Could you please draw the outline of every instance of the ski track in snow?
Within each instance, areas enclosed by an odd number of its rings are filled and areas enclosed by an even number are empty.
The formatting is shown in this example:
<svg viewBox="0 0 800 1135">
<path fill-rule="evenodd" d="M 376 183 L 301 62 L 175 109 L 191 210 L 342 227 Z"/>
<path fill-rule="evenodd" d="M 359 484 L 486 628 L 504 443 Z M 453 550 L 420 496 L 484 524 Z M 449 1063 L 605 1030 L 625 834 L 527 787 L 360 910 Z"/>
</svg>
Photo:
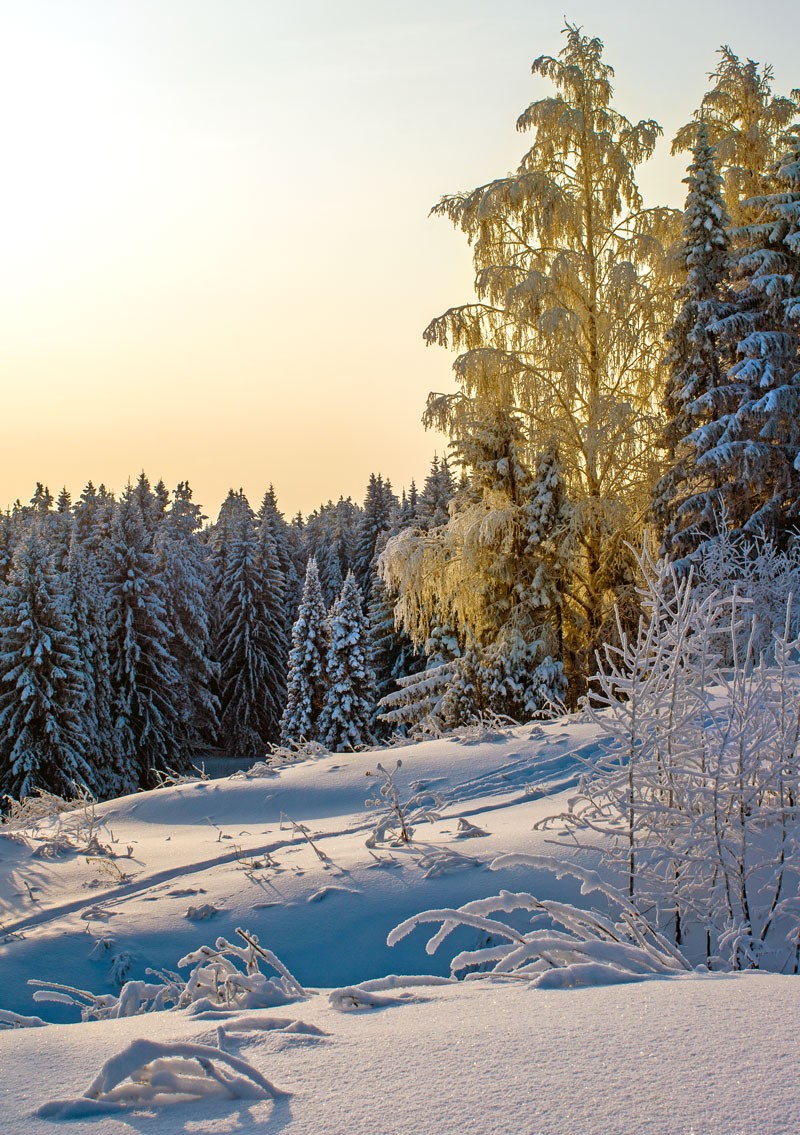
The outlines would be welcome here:
<svg viewBox="0 0 800 1135">
<path fill-rule="evenodd" d="M 307 842 L 303 836 L 236 850 L 207 859 L 162 870 L 126 884 L 121 884 L 107 891 L 93 890 L 90 896 L 46 908 L 16 922 L 2 922 L 2 932 L 7 935 L 19 934 L 38 928 L 86 909 L 112 907 L 130 899 L 139 899 L 151 892 L 178 879 L 189 879 L 192 875 L 202 874 L 215 868 L 239 862 L 243 858 L 250 859 L 265 855 L 273 855 L 291 848 L 304 846 Z M 346 836 L 370 831 L 370 825 L 364 824 L 353 828 L 322 834 L 315 837 L 315 841 Z"/>
</svg>

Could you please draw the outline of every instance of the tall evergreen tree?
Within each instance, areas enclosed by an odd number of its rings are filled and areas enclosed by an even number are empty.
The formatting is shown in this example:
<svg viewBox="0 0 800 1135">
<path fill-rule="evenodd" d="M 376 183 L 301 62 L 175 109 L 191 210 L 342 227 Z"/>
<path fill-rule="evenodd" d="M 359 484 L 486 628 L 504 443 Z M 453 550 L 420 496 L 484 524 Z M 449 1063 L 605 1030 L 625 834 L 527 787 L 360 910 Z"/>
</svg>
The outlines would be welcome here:
<svg viewBox="0 0 800 1135">
<path fill-rule="evenodd" d="M 274 489 L 271 484 L 264 496 L 257 516 L 259 539 L 263 559 L 269 575 L 266 584 L 271 593 L 267 598 L 282 646 L 283 654 L 278 683 L 285 691 L 289 648 L 293 619 L 300 597 L 300 583 L 290 547 L 287 524 L 279 509 Z"/>
<path fill-rule="evenodd" d="M 15 798 L 25 797 L 40 789 L 71 798 L 79 789 L 94 789 L 94 779 L 88 762 L 79 713 L 83 695 L 79 656 L 74 639 L 74 629 L 52 560 L 36 527 L 32 525 L 17 549 L 8 583 L 0 592 L 0 792 Z"/>
<path fill-rule="evenodd" d="M 322 594 L 316 562 L 313 556 L 308 562 L 303 592 L 296 619 L 293 626 L 289 662 L 286 703 L 281 724 L 281 741 L 286 744 L 320 739 L 318 727 L 327 684 L 327 659 L 329 636 L 326 608 Z"/>
<path fill-rule="evenodd" d="M 180 482 L 174 492 L 172 502 L 156 536 L 156 551 L 165 589 L 167 621 L 171 634 L 171 649 L 181 680 L 181 716 L 187 751 L 191 752 L 215 742 L 219 727 L 219 704 L 216 692 L 217 671 L 211 655 L 211 571 L 207 546 L 198 539 L 203 519 L 200 507 L 192 499 L 192 492 L 188 482 Z"/>
<path fill-rule="evenodd" d="M 456 483 L 446 455 L 441 460 L 435 455 L 418 500 L 416 512 L 416 522 L 418 526 L 427 529 L 446 524 L 449 518 L 449 503 L 456 493 Z"/>
<path fill-rule="evenodd" d="M 73 507 L 73 513 L 78 537 L 83 545 L 99 559 L 103 557 L 108 547 L 115 508 L 114 496 L 102 484 L 96 489 L 90 480 Z"/>
<path fill-rule="evenodd" d="M 667 452 L 667 471 L 654 488 L 652 514 L 663 534 L 662 549 L 673 557 L 687 554 L 715 530 L 723 506 L 724 485 L 714 470 L 703 467 L 704 450 L 711 438 L 703 428 L 713 419 L 708 393 L 718 390 L 725 382 L 726 360 L 714 326 L 730 306 L 728 279 L 730 268 L 728 218 L 722 198 L 722 178 L 717 172 L 705 122 L 698 123 L 692 161 L 685 181 L 688 191 L 683 220 L 682 258 L 687 274 L 678 296 L 681 307 L 667 338 L 669 348 L 665 359 L 669 370 L 663 404 L 666 414 L 664 441 Z"/>
<path fill-rule="evenodd" d="M 166 590 L 145 524 L 137 494 L 126 492 L 117 507 L 110 537 L 108 586 L 109 606 L 109 652 L 112 680 L 116 694 L 116 730 L 125 764 L 133 770 L 139 787 L 152 787 L 154 770 L 169 768 L 182 771 L 189 767 L 189 755 L 186 751 L 181 726 L 181 681 L 171 649 L 173 638 L 168 622 Z"/>
<path fill-rule="evenodd" d="M 218 595 L 218 624 L 216 630 L 216 656 L 220 667 L 221 711 L 221 743 L 230 754 L 261 755 L 266 746 L 277 739 L 285 691 L 284 681 L 286 646 L 282 621 L 276 612 L 283 604 L 282 583 L 273 541 L 267 532 L 260 541 L 254 515 L 242 493 L 239 504 L 226 522 L 224 557 Z"/>
<path fill-rule="evenodd" d="M 368 595 L 373 572 L 376 547 L 381 536 L 390 530 L 396 518 L 399 506 L 397 498 L 392 490 L 390 482 L 379 475 L 371 474 L 369 480 L 363 508 L 359 516 L 356 534 L 352 569 L 363 595 Z"/>
<path fill-rule="evenodd" d="M 327 659 L 327 686 L 319 724 L 319 733 L 322 741 L 332 752 L 352 749 L 368 744 L 372 739 L 370 728 L 376 706 L 374 674 L 370 662 L 366 619 L 363 615 L 361 597 L 357 582 L 351 571 L 347 576 L 340 595 L 330 614 L 330 640 Z"/>
<path fill-rule="evenodd" d="M 134 769 L 124 760 L 115 726 L 115 694 L 111 676 L 108 637 L 108 602 L 98 563 L 73 531 L 65 574 L 66 600 L 74 631 L 74 644 L 79 655 L 82 690 L 80 709 L 80 726 L 86 749 L 86 758 L 93 771 L 93 781 L 98 797 L 109 798 L 135 790 L 138 780 Z"/>
<path fill-rule="evenodd" d="M 724 486 L 728 525 L 732 532 L 765 532 L 781 545 L 800 522 L 800 128 L 790 137 L 790 147 L 774 168 L 765 193 L 747 203 L 757 218 L 743 229 L 744 245 L 739 253 L 735 271 L 738 285 L 734 309 L 711 327 L 735 348 L 737 357 L 728 374 L 726 384 L 708 394 L 715 419 L 703 429 L 703 463 Z"/>
</svg>

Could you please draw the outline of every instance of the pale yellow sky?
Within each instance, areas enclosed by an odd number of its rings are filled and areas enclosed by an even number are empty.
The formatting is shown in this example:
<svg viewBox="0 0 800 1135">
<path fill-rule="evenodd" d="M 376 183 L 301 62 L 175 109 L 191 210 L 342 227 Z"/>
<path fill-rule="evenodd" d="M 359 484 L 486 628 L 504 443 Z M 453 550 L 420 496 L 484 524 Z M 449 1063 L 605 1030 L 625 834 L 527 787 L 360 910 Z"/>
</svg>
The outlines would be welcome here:
<svg viewBox="0 0 800 1135">
<path fill-rule="evenodd" d="M 563 6 L 548 0 L 410 0 L 406 4 L 360 0 L 223 0 L 0 0 L 0 371 L 3 393 L 0 456 L 0 508 L 31 495 L 36 480 L 77 493 L 90 478 L 118 490 L 142 469 L 171 486 L 186 478 L 211 517 L 230 486 L 243 487 L 255 504 L 270 481 L 287 515 L 341 494 L 362 499 L 369 472 L 382 472 L 398 487 L 422 480 L 441 438 L 425 433 L 419 421 L 429 389 L 451 389 L 450 356 L 421 342 L 429 318 L 471 296 L 470 254 L 459 234 L 426 214 L 441 194 L 471 187 L 514 168 L 526 145 L 513 129 L 518 112 L 548 88 L 529 74 L 534 56 L 559 51 Z M 567 16 L 605 40 L 607 58 L 617 70 L 617 105 L 632 118 L 656 117 L 669 137 L 700 100 L 720 42 L 775 67 L 777 92 L 797 86 L 794 2 L 675 1 L 655 12 L 632 0 L 576 0 Z M 682 162 L 669 159 L 667 139 L 640 181 L 651 201 L 682 204 Z"/>
</svg>

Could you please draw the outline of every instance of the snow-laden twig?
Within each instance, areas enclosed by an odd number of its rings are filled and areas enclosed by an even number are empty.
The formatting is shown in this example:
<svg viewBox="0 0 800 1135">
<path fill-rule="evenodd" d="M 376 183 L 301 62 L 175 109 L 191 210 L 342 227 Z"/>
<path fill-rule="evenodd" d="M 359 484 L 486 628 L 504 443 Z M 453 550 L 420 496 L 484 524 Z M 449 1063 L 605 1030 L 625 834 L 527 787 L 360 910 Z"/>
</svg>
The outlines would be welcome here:
<svg viewBox="0 0 800 1135">
<path fill-rule="evenodd" d="M 376 767 L 376 772 L 383 780 L 374 794 L 365 801 L 365 805 L 376 809 L 376 816 L 372 831 L 365 842 L 370 849 L 387 842 L 392 846 L 400 846 L 411 841 L 416 825 L 423 822 L 434 822 L 440 819 L 440 810 L 444 805 L 442 797 L 429 791 L 418 791 L 403 800 L 394 778 L 402 766 L 402 760 L 398 759 L 394 769 L 388 770 L 379 762 Z M 369 772 L 367 776 L 377 775 Z"/>
<path fill-rule="evenodd" d="M 386 941 L 391 947 L 422 924 L 441 923 L 440 928 L 427 944 L 426 951 L 432 955 L 452 932 L 461 927 L 471 928 L 490 938 L 490 946 L 460 952 L 450 961 L 453 975 L 479 967 L 491 967 L 491 973 L 528 978 L 535 985 L 554 984 L 548 972 L 554 969 L 566 971 L 557 979 L 560 985 L 600 983 L 674 975 L 692 970 L 688 961 L 625 897 L 618 894 L 594 872 L 544 856 L 514 854 L 498 858 L 490 866 L 495 870 L 521 866 L 553 872 L 558 879 L 568 875 L 580 880 L 583 894 L 598 893 L 616 913 L 616 922 L 599 912 L 584 910 L 562 902 L 539 899 L 532 894 L 501 891 L 498 895 L 466 903 L 463 907 L 428 910 L 407 919 L 392 930 Z M 492 916 L 525 911 L 532 912 L 534 929 L 523 930 Z"/>
<path fill-rule="evenodd" d="M 9 1010 L 0 1009 L 0 1029 L 9 1029 L 39 1027 L 45 1026 L 48 1023 L 36 1016 L 27 1016 L 19 1014 Z"/>
<path fill-rule="evenodd" d="M 438 976 L 408 975 L 390 975 L 382 978 L 366 980 L 356 985 L 343 987 L 332 990 L 329 996 L 331 1007 L 340 1012 L 350 1012 L 406 1004 L 419 998 L 410 991 L 417 988 L 450 984 L 452 980 Z M 397 994 L 387 992 L 399 990 Z"/>
<path fill-rule="evenodd" d="M 42 1119 L 77 1119 L 120 1110 L 127 1106 L 145 1105 L 160 1106 L 200 1099 L 219 1098 L 234 1100 L 287 1098 L 291 1093 L 279 1089 L 247 1061 L 211 1046 L 187 1042 L 163 1043 L 139 1038 L 107 1061 L 82 1097 L 52 1101 L 39 1108 L 37 1114 Z"/>
<path fill-rule="evenodd" d="M 331 866 L 331 860 L 327 855 L 314 841 L 311 837 L 309 830 L 307 826 L 297 822 L 286 814 L 282 812 L 280 816 L 280 831 L 285 830 L 285 825 L 289 825 L 292 832 L 301 836 L 309 845 L 319 860 L 327 866 Z"/>
<path fill-rule="evenodd" d="M 125 983 L 118 994 L 97 994 L 60 983 L 32 979 L 28 984 L 38 987 L 33 997 L 35 1002 L 56 1002 L 79 1007 L 83 1021 L 126 1017 L 168 1009 L 192 1008 L 197 1014 L 203 1011 L 272 1008 L 307 996 L 304 989 L 275 954 L 261 945 L 255 935 L 238 927 L 236 932 L 246 944 L 238 947 L 220 936 L 213 947 L 204 945 L 179 960 L 179 967 L 193 966 L 186 980 L 172 972 L 146 971 L 155 981 L 130 981 Z M 272 968 L 277 976 L 270 977 L 261 971 L 260 961 Z"/>
</svg>

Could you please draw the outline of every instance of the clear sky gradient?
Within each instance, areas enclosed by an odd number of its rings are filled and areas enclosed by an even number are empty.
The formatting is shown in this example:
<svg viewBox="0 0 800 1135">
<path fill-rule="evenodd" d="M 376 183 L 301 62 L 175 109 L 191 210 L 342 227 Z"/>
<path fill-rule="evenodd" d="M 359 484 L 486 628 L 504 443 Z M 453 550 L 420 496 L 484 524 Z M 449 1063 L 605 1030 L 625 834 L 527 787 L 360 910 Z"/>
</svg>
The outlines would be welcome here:
<svg viewBox="0 0 800 1135">
<path fill-rule="evenodd" d="M 513 126 L 520 111 L 549 88 L 529 73 L 534 56 L 560 50 L 564 5 L 550 0 L 293 0 L 0 0 L 0 373 L 3 377 L 0 508 L 30 497 L 37 479 L 76 494 L 90 478 L 117 491 L 142 469 L 171 486 L 186 478 L 212 518 L 229 487 L 242 487 L 255 504 L 271 481 L 287 515 L 343 494 L 361 500 L 369 472 L 382 472 L 399 488 L 423 477 L 443 438 L 424 433 L 420 420 L 428 390 L 453 388 L 448 352 L 423 346 L 422 331 L 432 316 L 471 297 L 471 264 L 464 238 L 426 213 L 442 194 L 472 187 L 514 168 L 526 145 Z M 799 86 L 795 0 L 678 0 L 654 6 L 631 0 L 572 0 L 565 15 L 602 39 L 617 74 L 617 106 L 631 118 L 656 117 L 666 130 L 659 152 L 639 179 L 649 201 L 682 205 L 684 161 L 669 158 L 669 138 L 699 102 L 721 43 L 774 67 L 777 93 Z"/>
</svg>

